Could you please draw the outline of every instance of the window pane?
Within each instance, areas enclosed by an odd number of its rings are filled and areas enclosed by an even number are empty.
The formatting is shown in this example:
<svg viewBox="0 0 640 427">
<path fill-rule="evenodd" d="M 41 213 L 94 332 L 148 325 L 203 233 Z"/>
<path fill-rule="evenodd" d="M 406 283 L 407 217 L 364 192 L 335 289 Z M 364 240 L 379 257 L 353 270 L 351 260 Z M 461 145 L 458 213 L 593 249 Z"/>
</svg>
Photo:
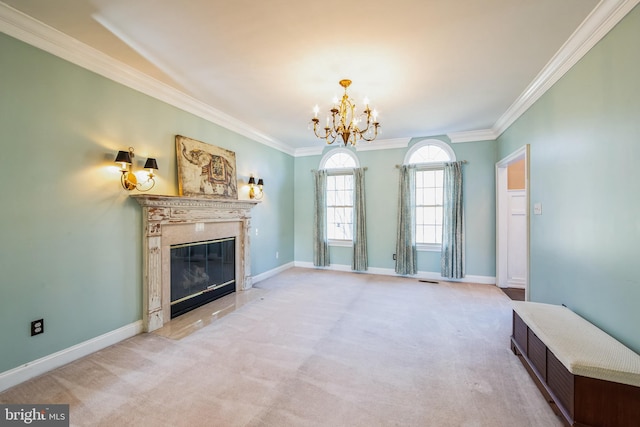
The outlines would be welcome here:
<svg viewBox="0 0 640 427">
<path fill-rule="evenodd" d="M 433 210 L 435 211 L 434 217 L 435 215 L 435 219 L 434 223 L 440 225 L 442 225 L 443 217 L 443 208 L 441 207 L 437 207 Z"/>
<path fill-rule="evenodd" d="M 418 226 L 416 226 L 416 243 L 428 243 L 425 241 L 424 230 L 424 226 L 420 225 Z"/>
<path fill-rule="evenodd" d="M 425 204 L 428 205 L 432 205 L 432 206 L 436 204 L 436 193 L 435 188 L 425 188 L 424 190 Z"/>
<path fill-rule="evenodd" d="M 425 232 L 425 236 L 426 242 L 431 243 L 435 243 L 436 239 L 435 235 L 436 233 L 435 226 L 424 226 Z"/>
<path fill-rule="evenodd" d="M 441 187 L 437 187 L 435 190 L 435 198 L 436 204 L 441 205 L 442 205 L 443 201 L 443 188 Z"/>
<path fill-rule="evenodd" d="M 427 224 L 431 224 L 433 225 L 437 223 L 436 212 L 436 208 L 427 208 L 429 209 L 425 209 L 424 223 Z M 440 220 L 441 222 L 441 217 Z"/>
<path fill-rule="evenodd" d="M 436 232 L 435 239 L 436 237 L 435 243 L 441 244 L 442 242 L 442 226 L 436 226 L 435 229 L 435 234 Z"/>
<path fill-rule="evenodd" d="M 353 197 L 354 195 L 353 190 L 349 190 L 344 193 L 344 197 L 345 205 L 352 206 L 353 206 Z"/>
<path fill-rule="evenodd" d="M 336 218 L 335 212 L 335 208 L 329 207 L 327 209 L 327 223 L 330 224 L 331 224 L 335 223 L 335 216 Z"/>
<path fill-rule="evenodd" d="M 409 160 L 409 163 L 443 162 L 451 160 L 447 152 L 438 146 L 429 144 L 424 146 L 420 148 L 412 154 Z"/>
<path fill-rule="evenodd" d="M 355 160 L 349 155 L 345 153 L 336 153 L 326 160 L 324 167 L 325 169 L 348 168 L 352 168 L 356 167 Z"/>
<path fill-rule="evenodd" d="M 336 186 L 335 181 L 336 176 L 327 176 L 327 190 L 330 191 L 335 190 Z"/>
<path fill-rule="evenodd" d="M 327 206 L 331 206 L 335 205 L 335 199 L 336 201 L 335 192 L 333 191 L 327 191 Z"/>
<path fill-rule="evenodd" d="M 436 183 L 435 182 L 435 177 L 436 171 L 426 171 L 424 172 L 425 176 L 424 186 L 429 187 L 434 187 Z"/>
<path fill-rule="evenodd" d="M 436 186 L 441 187 L 443 187 L 443 171 L 441 170 L 439 171 L 435 171 Z"/>
<path fill-rule="evenodd" d="M 425 208 L 421 207 L 417 207 L 416 210 L 416 223 L 417 225 L 424 224 L 425 220 Z"/>
<path fill-rule="evenodd" d="M 347 189 L 353 189 L 353 175 L 343 175 L 344 183 L 344 188 Z"/>
</svg>

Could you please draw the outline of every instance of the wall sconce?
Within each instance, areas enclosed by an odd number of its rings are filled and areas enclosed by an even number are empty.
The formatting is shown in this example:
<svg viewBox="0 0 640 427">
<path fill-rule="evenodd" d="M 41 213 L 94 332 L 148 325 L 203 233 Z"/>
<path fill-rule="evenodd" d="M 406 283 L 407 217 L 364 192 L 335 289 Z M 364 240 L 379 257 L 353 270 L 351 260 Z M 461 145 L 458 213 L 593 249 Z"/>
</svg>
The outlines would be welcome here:
<svg viewBox="0 0 640 427">
<path fill-rule="evenodd" d="M 135 156 L 133 147 L 129 147 L 129 151 L 118 151 L 115 161 L 117 163 L 121 163 L 121 183 L 123 188 L 130 191 L 136 189 L 140 191 L 149 191 L 155 184 L 154 175 L 153 171 L 158 169 L 156 158 L 148 158 L 145 163 L 144 169 L 149 169 L 146 182 L 139 183 L 136 176 L 132 171 L 132 160 Z"/>
<path fill-rule="evenodd" d="M 252 175 L 249 179 L 248 183 L 250 188 L 249 193 L 250 200 L 251 199 L 258 199 L 258 200 L 262 199 L 264 193 L 263 191 L 263 187 L 264 183 L 262 178 L 258 179 L 257 186 L 255 180 L 253 176 Z"/>
</svg>

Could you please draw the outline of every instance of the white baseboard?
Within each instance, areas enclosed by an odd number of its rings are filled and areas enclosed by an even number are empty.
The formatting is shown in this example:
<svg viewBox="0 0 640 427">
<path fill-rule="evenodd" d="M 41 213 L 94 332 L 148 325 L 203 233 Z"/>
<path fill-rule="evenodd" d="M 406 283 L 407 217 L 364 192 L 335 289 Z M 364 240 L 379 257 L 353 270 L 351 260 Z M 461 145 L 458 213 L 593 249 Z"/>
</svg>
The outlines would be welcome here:
<svg viewBox="0 0 640 427">
<path fill-rule="evenodd" d="M 252 284 L 254 284 L 267 279 L 276 275 L 290 268 L 294 267 L 294 262 L 291 262 L 280 266 L 276 268 L 260 274 L 252 277 Z"/>
<path fill-rule="evenodd" d="M 142 332 L 142 321 L 138 321 L 70 347 L 7 371 L 0 373 L 0 392 L 35 377 L 88 355 L 102 349 L 139 334 Z"/>
<path fill-rule="evenodd" d="M 496 277 L 492 276 L 485 276 L 467 275 L 462 279 L 455 279 L 445 278 L 440 275 L 440 273 L 433 272 L 419 271 L 416 275 L 406 276 L 397 274 L 394 269 L 380 268 L 375 268 L 371 267 L 364 273 L 380 275 L 404 277 L 410 277 L 418 279 L 422 279 L 438 281 L 444 281 L 486 284 L 496 285 Z M 339 271 L 353 272 L 350 265 L 331 264 L 329 267 L 316 267 L 310 262 L 303 262 L 297 261 L 294 263 L 295 267 L 321 269 Z"/>
</svg>

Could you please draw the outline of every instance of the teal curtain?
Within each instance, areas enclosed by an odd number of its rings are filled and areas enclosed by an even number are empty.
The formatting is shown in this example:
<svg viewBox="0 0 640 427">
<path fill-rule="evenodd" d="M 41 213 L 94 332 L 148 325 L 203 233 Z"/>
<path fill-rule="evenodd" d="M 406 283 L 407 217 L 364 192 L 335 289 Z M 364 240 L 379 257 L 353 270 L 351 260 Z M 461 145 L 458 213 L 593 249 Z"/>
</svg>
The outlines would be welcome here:
<svg viewBox="0 0 640 427">
<path fill-rule="evenodd" d="M 463 201 L 463 183 L 462 162 L 445 163 L 444 169 L 443 200 L 443 226 L 441 260 L 441 276 L 447 278 L 463 278 L 465 274 L 464 249 L 464 224 Z"/>
<path fill-rule="evenodd" d="M 364 168 L 356 168 L 354 171 L 354 203 L 353 226 L 353 247 L 352 270 L 357 271 L 367 271 L 368 265 L 366 224 L 365 201 L 365 189 Z"/>
<path fill-rule="evenodd" d="M 417 252 L 415 240 L 415 222 L 414 218 L 415 206 L 415 189 L 416 165 L 403 165 L 400 169 L 399 191 L 398 214 L 398 224 L 396 248 L 396 262 L 395 269 L 396 273 L 404 275 L 413 274 L 417 274 Z"/>
<path fill-rule="evenodd" d="M 315 196 L 314 201 L 313 255 L 314 261 L 314 266 L 328 266 L 330 262 L 329 257 L 329 251 L 327 234 L 326 205 L 326 190 L 327 174 L 326 170 L 313 171 Z"/>
</svg>

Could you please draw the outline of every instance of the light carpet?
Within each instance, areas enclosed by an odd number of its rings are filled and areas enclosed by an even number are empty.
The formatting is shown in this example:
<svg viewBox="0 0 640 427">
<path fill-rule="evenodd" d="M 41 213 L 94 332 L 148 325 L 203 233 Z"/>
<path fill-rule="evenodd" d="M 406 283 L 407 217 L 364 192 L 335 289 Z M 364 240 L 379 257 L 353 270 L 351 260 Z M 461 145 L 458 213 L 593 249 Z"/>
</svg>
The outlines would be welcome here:
<svg viewBox="0 0 640 427">
<path fill-rule="evenodd" d="M 562 426 L 510 348 L 511 302 L 496 286 L 454 283 L 421 283 L 415 279 L 293 268 L 256 285 L 264 290 L 263 296 L 177 341 L 154 334 L 141 334 L 1 393 L 0 403 L 69 403 L 71 425 L 84 426 L 482 426 Z"/>
</svg>

